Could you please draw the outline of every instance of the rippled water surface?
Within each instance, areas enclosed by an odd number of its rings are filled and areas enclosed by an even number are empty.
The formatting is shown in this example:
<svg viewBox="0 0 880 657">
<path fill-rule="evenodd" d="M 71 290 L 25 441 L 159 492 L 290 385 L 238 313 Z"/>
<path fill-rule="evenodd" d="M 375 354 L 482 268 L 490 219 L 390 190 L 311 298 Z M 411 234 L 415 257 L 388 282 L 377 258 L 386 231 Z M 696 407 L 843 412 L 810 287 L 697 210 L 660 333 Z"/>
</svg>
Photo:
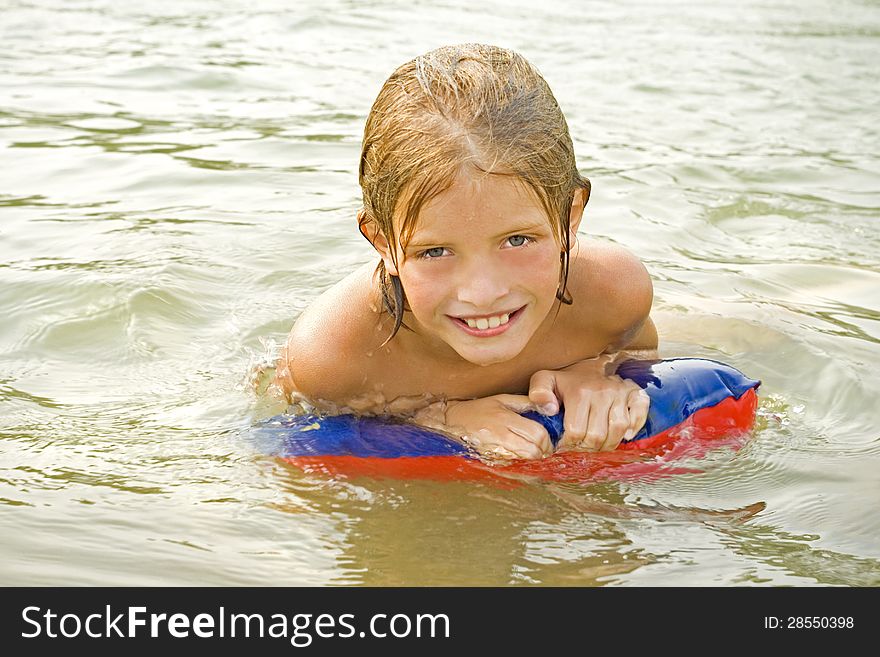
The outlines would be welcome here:
<svg viewBox="0 0 880 657">
<path fill-rule="evenodd" d="M 880 8 L 874 1 L 676 2 L 260 2 L 207 1 L 139 3 L 11 0 L 0 11 L 0 312 L 0 584 L 546 584 L 551 585 L 880 584 L 880 376 L 880 170 L 877 110 L 880 105 Z M 626 246 L 642 257 L 654 277 L 662 355 L 714 356 L 763 381 L 758 429 L 739 449 L 723 448 L 690 465 L 693 472 L 652 480 L 527 485 L 505 490 L 481 484 L 317 478 L 257 452 L 247 440 L 247 426 L 284 409 L 260 391 L 269 364 L 298 313 L 321 291 L 372 256 L 355 228 L 359 142 L 365 116 L 383 80 L 398 64 L 437 45 L 466 41 L 491 42 L 520 50 L 543 71 L 568 117 L 581 169 L 595 185 L 582 234 Z"/>
</svg>

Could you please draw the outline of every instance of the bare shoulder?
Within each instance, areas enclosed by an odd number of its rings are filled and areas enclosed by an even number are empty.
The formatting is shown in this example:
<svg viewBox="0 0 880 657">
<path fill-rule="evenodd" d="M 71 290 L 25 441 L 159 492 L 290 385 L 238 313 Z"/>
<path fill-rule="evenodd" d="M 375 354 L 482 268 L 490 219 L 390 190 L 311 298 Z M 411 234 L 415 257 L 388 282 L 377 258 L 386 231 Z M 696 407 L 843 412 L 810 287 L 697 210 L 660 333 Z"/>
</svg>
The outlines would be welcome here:
<svg viewBox="0 0 880 657">
<path fill-rule="evenodd" d="M 630 343 L 650 321 L 650 312 L 653 300 L 653 286 L 649 273 L 639 258 L 625 248 L 612 244 L 595 241 L 582 240 L 578 249 L 571 259 L 568 287 L 573 300 L 572 308 L 576 316 L 607 336 L 610 347 L 620 348 Z"/>
<path fill-rule="evenodd" d="M 379 313 L 373 304 L 371 278 L 375 265 L 371 264 L 360 268 L 320 295 L 299 317 L 291 330 L 281 355 L 276 372 L 276 382 L 287 395 L 297 392 L 314 401 L 343 402 L 360 391 L 367 375 L 366 362 L 370 354 L 381 345 L 383 338 Z"/>
</svg>

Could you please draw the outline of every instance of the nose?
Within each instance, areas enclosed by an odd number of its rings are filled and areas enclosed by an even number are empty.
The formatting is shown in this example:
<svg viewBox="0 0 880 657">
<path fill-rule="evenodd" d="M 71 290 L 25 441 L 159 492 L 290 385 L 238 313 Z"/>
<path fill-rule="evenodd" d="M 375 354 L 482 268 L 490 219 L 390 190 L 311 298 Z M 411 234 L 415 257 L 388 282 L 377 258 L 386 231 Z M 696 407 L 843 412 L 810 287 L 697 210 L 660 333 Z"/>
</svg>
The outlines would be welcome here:
<svg viewBox="0 0 880 657">
<path fill-rule="evenodd" d="M 490 258 L 472 258 L 458 271 L 457 292 L 458 301 L 468 304 L 476 311 L 486 311 L 497 310 L 497 302 L 508 294 L 510 281 L 508 276 L 502 267 L 493 264 Z"/>
</svg>

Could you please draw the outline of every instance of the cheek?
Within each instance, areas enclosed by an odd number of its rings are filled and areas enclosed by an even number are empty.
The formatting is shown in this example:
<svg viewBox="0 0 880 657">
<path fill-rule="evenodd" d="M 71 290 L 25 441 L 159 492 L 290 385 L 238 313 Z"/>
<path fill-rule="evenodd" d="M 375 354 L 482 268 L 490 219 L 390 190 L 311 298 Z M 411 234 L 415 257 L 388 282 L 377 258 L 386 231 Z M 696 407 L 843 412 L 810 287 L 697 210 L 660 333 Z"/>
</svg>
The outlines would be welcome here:
<svg viewBox="0 0 880 657">
<path fill-rule="evenodd" d="M 511 279 L 533 288 L 537 292 L 543 290 L 549 290 L 551 295 L 555 295 L 559 282 L 561 266 L 559 251 L 551 244 L 536 246 L 511 253 L 508 263 L 508 271 Z"/>
<path fill-rule="evenodd" d="M 446 277 L 437 275 L 437 271 L 431 271 L 426 267 L 412 266 L 414 267 L 402 267 L 400 271 L 400 277 L 405 293 L 409 308 L 416 317 L 431 314 L 436 307 L 448 294 L 442 282 Z"/>
</svg>

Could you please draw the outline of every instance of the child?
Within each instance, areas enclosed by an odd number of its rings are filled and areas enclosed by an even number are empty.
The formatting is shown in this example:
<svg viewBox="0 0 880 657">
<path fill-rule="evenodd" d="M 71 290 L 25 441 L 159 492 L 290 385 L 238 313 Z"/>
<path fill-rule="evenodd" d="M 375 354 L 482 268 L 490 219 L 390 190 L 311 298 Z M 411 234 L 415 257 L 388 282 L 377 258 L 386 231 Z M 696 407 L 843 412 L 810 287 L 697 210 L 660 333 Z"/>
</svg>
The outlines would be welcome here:
<svg viewBox="0 0 880 657">
<path fill-rule="evenodd" d="M 640 260 L 619 247 L 592 243 L 579 248 L 577 233 L 590 192 L 590 181 L 578 174 L 567 124 L 544 78 L 519 54 L 493 46 L 469 44 L 439 48 L 402 65 L 385 81 L 366 121 L 359 174 L 364 204 L 357 217 L 360 231 L 376 250 L 380 259 L 349 275 L 319 297 L 296 321 L 278 363 L 275 384 L 288 395 L 299 394 L 320 408 L 396 414 L 461 437 L 484 455 L 541 459 L 554 451 L 544 427 L 518 414 L 530 408 L 549 415 L 565 407 L 564 435 L 557 449 L 610 450 L 635 435 L 647 418 L 648 398 L 637 386 L 612 374 L 625 349 L 651 358 L 658 337 L 650 316 L 652 283 Z"/>
</svg>

